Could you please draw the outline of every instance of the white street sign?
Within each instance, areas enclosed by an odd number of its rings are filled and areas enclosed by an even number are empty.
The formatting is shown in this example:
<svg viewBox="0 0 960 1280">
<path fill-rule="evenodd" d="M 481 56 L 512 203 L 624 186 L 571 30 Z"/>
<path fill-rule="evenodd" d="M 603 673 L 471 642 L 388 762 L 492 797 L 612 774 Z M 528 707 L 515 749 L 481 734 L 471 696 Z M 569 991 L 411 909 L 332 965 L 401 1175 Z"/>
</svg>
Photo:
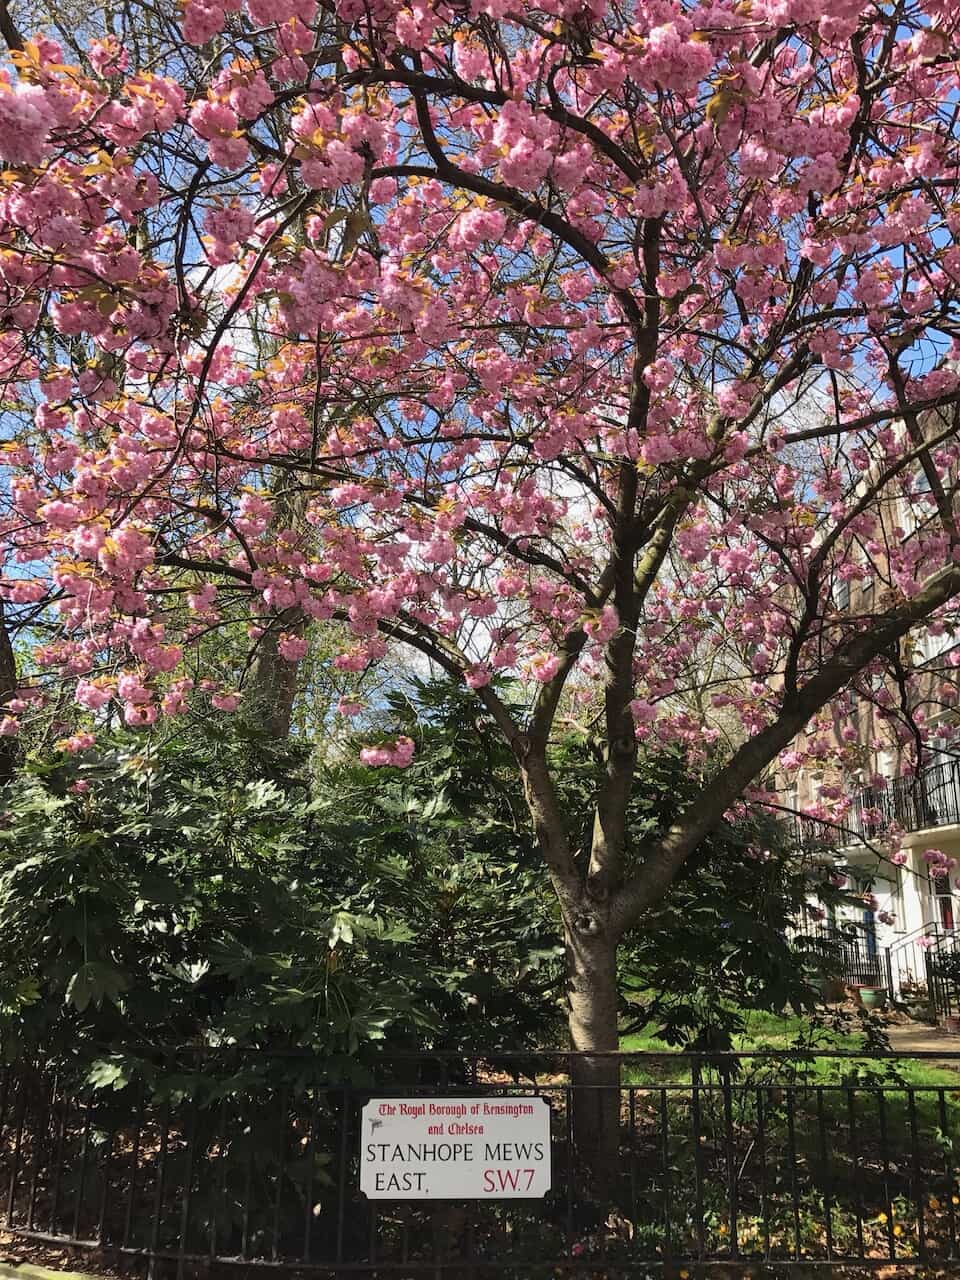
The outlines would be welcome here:
<svg viewBox="0 0 960 1280">
<path fill-rule="evenodd" d="M 368 1102 L 362 1111 L 360 1189 L 368 1198 L 389 1200 L 542 1198 L 551 1186 L 550 1108 L 543 1096 L 518 1096 L 445 1098 L 430 1097 L 375 1099 Z"/>
</svg>

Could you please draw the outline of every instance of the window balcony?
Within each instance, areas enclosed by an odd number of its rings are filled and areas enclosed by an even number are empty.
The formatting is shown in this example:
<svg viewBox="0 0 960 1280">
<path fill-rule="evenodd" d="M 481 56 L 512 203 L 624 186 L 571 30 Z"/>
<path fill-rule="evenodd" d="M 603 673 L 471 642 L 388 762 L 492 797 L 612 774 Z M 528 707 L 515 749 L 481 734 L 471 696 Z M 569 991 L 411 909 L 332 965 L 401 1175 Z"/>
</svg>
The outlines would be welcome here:
<svg viewBox="0 0 960 1280">
<path fill-rule="evenodd" d="M 885 788 L 866 788 L 856 796 L 841 829 L 834 825 L 803 817 L 797 819 L 797 840 L 806 851 L 828 850 L 873 840 L 894 822 L 907 832 L 960 824 L 960 761 L 951 760 L 932 765 L 916 776 L 892 778 Z"/>
</svg>

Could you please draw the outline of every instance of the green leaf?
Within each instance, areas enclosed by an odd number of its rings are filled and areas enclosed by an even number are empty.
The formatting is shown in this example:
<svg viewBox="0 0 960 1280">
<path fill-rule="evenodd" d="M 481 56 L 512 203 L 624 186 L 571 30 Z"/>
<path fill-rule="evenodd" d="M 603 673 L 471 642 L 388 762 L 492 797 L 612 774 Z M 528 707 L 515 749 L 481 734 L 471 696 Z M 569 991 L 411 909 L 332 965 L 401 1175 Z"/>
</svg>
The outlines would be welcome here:
<svg viewBox="0 0 960 1280">
<path fill-rule="evenodd" d="M 129 1083 L 130 1078 L 127 1065 L 116 1061 L 98 1060 L 92 1066 L 87 1077 L 87 1081 L 96 1088 L 112 1088 L 119 1091 Z"/>
<path fill-rule="evenodd" d="M 92 1003 L 98 1006 L 105 996 L 117 1004 L 120 995 L 129 985 L 128 979 L 120 970 L 110 964 L 99 962 L 87 962 L 78 969 L 70 980 L 66 992 L 66 1001 L 82 1013 Z"/>
</svg>

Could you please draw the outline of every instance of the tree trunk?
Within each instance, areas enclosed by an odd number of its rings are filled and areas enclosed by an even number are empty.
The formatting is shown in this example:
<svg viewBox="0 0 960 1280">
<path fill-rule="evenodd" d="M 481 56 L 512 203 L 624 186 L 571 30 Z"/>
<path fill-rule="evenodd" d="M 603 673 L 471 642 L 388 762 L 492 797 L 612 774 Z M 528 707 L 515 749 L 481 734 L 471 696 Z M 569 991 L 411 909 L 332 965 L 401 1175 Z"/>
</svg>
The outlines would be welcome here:
<svg viewBox="0 0 960 1280">
<path fill-rule="evenodd" d="M 0 599 L 0 715 L 4 714 L 3 706 L 16 691 L 18 684 L 16 659 L 5 617 L 3 601 Z M 16 737 L 2 737 L 0 741 L 0 784 L 7 782 L 14 776 L 19 758 L 19 745 Z"/>
<path fill-rule="evenodd" d="M 608 1201 L 614 1190 L 619 1164 L 620 1126 L 620 1067 L 617 1058 L 589 1055 L 591 1051 L 606 1055 L 618 1051 L 617 940 L 597 928 L 594 919 L 580 917 L 567 931 L 568 1013 L 571 1048 L 588 1056 L 573 1058 L 571 1067 L 573 1124 L 573 1135 L 583 1187 L 579 1189 L 595 1200 Z"/>
<path fill-rule="evenodd" d="M 279 652 L 278 643 L 281 630 L 301 634 L 305 624 L 301 611 L 292 609 L 285 612 L 265 633 L 260 640 L 255 664 L 246 698 L 247 715 L 273 738 L 281 742 L 289 737 L 292 714 L 298 688 L 298 668 L 296 663 L 287 661 Z"/>
</svg>

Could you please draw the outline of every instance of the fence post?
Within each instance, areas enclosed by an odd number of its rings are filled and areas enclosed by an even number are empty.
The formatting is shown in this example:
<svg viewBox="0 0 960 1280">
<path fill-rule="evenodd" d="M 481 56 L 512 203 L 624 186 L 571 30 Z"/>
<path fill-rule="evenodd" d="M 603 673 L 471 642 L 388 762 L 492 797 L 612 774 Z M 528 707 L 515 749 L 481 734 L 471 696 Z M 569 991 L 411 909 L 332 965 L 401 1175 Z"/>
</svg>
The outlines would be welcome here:
<svg viewBox="0 0 960 1280">
<path fill-rule="evenodd" d="M 157 1159 L 154 1205 L 154 1214 L 151 1232 L 150 1254 L 148 1266 L 148 1280 L 155 1280 L 159 1270 L 157 1254 L 159 1247 L 165 1187 L 167 1151 L 169 1135 L 170 1107 L 168 1098 L 163 1105 L 160 1133 L 160 1142 Z"/>
<path fill-rule="evenodd" d="M 55 1074 L 51 1088 L 49 1104 L 44 1103 L 41 1120 L 37 1127 L 33 1140 L 33 1154 L 31 1168 L 27 1226 L 28 1230 L 34 1230 L 39 1173 L 43 1148 L 46 1143 L 48 1126 L 53 1116 L 58 1088 L 58 1078 Z"/>
<path fill-rule="evenodd" d="M 701 1064 L 699 1056 L 693 1059 L 691 1074 L 691 1116 L 692 1120 L 695 1162 L 695 1208 L 698 1255 L 698 1260 L 703 1261 L 706 1251 L 704 1208 L 703 1153 L 701 1138 L 701 1105 L 700 1100 L 701 1078 Z"/>
<path fill-rule="evenodd" d="M 343 1262 L 345 1217 L 346 1213 L 346 1173 L 348 1150 L 349 1115 L 351 1103 L 351 1093 L 349 1084 L 344 1084 L 342 1092 L 342 1107 L 338 1179 L 338 1211 L 336 1241 L 336 1262 Z"/>
<path fill-rule="evenodd" d="M 720 1074 L 722 1085 L 724 1117 L 724 1131 L 726 1151 L 726 1164 L 728 1191 L 729 1231 L 733 1258 L 739 1257 L 739 1226 L 738 1181 L 734 1143 L 731 1073 L 731 1063 L 724 1059 L 720 1065 Z"/>
<path fill-rule="evenodd" d="M 931 950 L 925 949 L 923 953 L 924 970 L 928 989 L 935 1016 L 939 1018 L 944 1014 L 936 968 L 932 960 Z"/>
<path fill-rule="evenodd" d="M 130 1165 L 130 1177 L 121 1247 L 125 1249 L 130 1245 L 138 1177 L 142 1126 L 143 1121 L 145 1085 L 142 1080 L 138 1086 L 136 1118 Z"/>
<path fill-rule="evenodd" d="M 177 1280 L 183 1280 L 189 1228 L 195 1149 L 197 1136 L 199 1103 L 195 1094 L 189 1110 L 187 1144 L 184 1179 L 184 1186 L 181 1203 L 178 1259 L 177 1264 Z"/>
<path fill-rule="evenodd" d="M 11 1171 L 8 1189 L 6 1209 L 6 1225 L 8 1229 L 12 1224 L 15 1203 L 17 1182 L 21 1155 L 26 1105 L 26 1088 L 22 1075 L 18 1082 L 18 1091 L 17 1124 Z"/>
</svg>

